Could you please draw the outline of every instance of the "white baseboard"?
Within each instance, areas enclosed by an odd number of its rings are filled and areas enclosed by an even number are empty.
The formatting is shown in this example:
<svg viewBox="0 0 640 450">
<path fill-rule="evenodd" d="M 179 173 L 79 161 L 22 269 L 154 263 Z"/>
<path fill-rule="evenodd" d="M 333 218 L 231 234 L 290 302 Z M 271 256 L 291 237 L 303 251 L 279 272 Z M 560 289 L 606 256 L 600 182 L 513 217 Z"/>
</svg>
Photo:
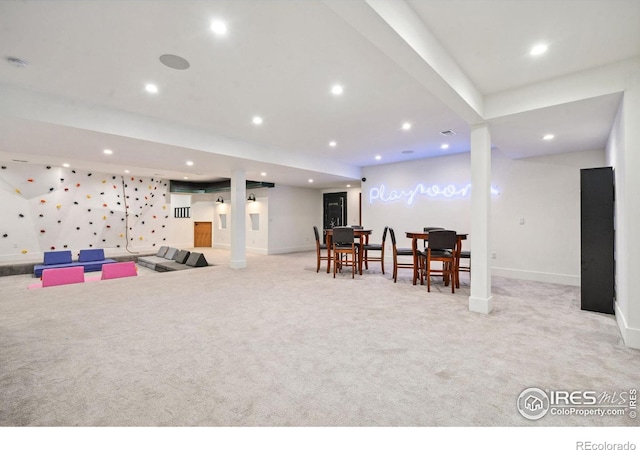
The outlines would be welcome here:
<svg viewBox="0 0 640 450">
<path fill-rule="evenodd" d="M 640 349 L 640 329 L 628 326 L 626 318 L 622 311 L 619 307 L 618 302 L 615 302 L 615 317 L 626 347 Z"/>
<path fill-rule="evenodd" d="M 492 275 L 508 278 L 527 280 L 566 285 L 575 286 L 581 286 L 581 280 L 580 276 L 576 276 L 561 274 L 541 272 L 504 268 L 492 267 L 491 270 Z"/>
<path fill-rule="evenodd" d="M 302 252 L 310 251 L 314 251 L 316 248 L 315 243 L 312 245 L 308 245 L 292 247 L 279 248 L 275 249 L 269 249 L 267 254 L 282 254 Z"/>
</svg>

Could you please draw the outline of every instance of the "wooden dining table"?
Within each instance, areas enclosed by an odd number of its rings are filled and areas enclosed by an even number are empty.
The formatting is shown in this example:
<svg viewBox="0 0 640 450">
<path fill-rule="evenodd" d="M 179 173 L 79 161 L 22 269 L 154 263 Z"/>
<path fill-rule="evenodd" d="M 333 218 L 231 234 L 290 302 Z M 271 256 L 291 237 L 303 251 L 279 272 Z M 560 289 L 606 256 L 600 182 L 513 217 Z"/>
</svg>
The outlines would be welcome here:
<svg viewBox="0 0 640 450">
<path fill-rule="evenodd" d="M 418 251 L 417 246 L 418 240 L 423 240 L 428 241 L 429 233 L 428 231 L 422 231 L 418 232 L 405 232 L 407 237 L 408 238 L 412 239 L 413 263 L 414 270 L 413 279 L 413 284 L 417 284 L 418 270 Z M 457 239 L 455 253 L 455 266 L 454 271 L 456 279 L 450 281 L 456 283 L 456 287 L 459 287 L 459 270 L 458 272 L 460 258 L 460 254 L 462 246 L 462 241 L 467 239 L 468 234 L 461 233 L 457 233 Z M 422 280 L 420 284 L 425 284 Z"/>
<path fill-rule="evenodd" d="M 369 236 L 372 234 L 372 230 L 368 229 L 364 229 L 354 228 L 354 238 L 358 238 L 359 242 L 358 247 L 358 271 L 360 275 L 362 275 L 363 257 L 363 246 L 367 244 L 369 240 Z M 329 273 L 331 265 L 332 257 L 331 255 L 332 251 L 332 241 L 333 229 L 325 229 L 324 233 L 326 237 L 327 255 L 327 273 Z"/>
</svg>

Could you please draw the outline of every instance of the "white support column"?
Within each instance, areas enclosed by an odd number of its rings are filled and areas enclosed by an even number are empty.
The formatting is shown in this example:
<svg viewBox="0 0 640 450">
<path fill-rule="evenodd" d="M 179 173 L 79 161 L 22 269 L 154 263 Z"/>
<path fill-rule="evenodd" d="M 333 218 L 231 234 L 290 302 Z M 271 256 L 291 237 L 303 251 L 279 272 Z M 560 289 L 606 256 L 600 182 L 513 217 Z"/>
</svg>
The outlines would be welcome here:
<svg viewBox="0 0 640 450">
<path fill-rule="evenodd" d="M 247 268 L 246 256 L 246 176 L 245 171 L 241 169 L 233 170 L 231 181 L 231 234 L 230 238 L 231 252 L 230 268 L 235 269 Z"/>
<path fill-rule="evenodd" d="M 471 235 L 471 287 L 469 301 L 469 311 L 489 314 L 492 310 L 490 251 L 490 216 L 491 192 L 490 188 L 491 176 L 491 140 L 488 125 L 480 124 L 472 127 L 471 134 Z"/>
</svg>

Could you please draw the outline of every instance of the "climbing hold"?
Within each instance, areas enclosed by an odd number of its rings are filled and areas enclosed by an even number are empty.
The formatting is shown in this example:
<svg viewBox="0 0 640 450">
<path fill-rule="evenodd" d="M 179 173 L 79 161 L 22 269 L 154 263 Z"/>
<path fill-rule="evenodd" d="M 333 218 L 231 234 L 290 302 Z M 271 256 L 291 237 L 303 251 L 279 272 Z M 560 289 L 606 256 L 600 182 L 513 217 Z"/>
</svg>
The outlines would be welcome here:
<svg viewBox="0 0 640 450">
<path fill-rule="evenodd" d="M 46 232 L 43 228 L 42 230 L 41 228 L 40 233 L 45 233 Z"/>
<path fill-rule="evenodd" d="M 56 205 L 56 207 L 58 210 L 61 209 L 62 205 L 61 204 L 57 204 L 59 205 Z"/>
<path fill-rule="evenodd" d="M 76 227 L 76 230 L 80 230 L 80 227 Z"/>
<path fill-rule="evenodd" d="M 29 182 L 32 183 L 34 182 L 34 179 L 30 178 L 26 180 Z"/>
<path fill-rule="evenodd" d="M 15 191 L 16 193 L 21 194 L 21 191 L 20 190 L 16 188 Z"/>
<path fill-rule="evenodd" d="M 19 215 L 20 218 L 23 218 L 24 216 L 21 212 Z"/>
<path fill-rule="evenodd" d="M 46 203 L 46 200 L 42 199 L 40 201 L 41 205 L 42 204 Z"/>
<path fill-rule="evenodd" d="M 20 252 L 23 254 L 27 254 L 28 252 L 28 250 L 24 249 Z"/>
<path fill-rule="evenodd" d="M 80 187 L 81 185 L 82 184 L 78 183 L 77 182 L 76 187 Z"/>
<path fill-rule="evenodd" d="M 106 214 L 105 216 L 102 217 L 104 221 L 105 220 L 107 219 L 107 218 Z"/>
<path fill-rule="evenodd" d="M 90 193 L 89 195 L 88 193 L 86 196 L 87 199 L 90 199 L 91 197 Z"/>
</svg>

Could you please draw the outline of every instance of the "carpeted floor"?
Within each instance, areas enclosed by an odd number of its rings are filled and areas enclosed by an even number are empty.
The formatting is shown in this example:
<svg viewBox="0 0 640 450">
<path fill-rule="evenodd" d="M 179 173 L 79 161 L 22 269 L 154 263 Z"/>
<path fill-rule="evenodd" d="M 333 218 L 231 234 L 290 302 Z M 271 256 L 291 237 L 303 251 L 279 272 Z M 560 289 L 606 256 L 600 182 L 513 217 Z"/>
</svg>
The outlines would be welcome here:
<svg viewBox="0 0 640 450">
<path fill-rule="evenodd" d="M 377 267 L 352 281 L 350 274 L 315 273 L 315 252 L 272 256 L 248 255 L 248 269 L 229 270 L 229 251 L 206 250 L 210 267 L 160 274 L 140 267 L 138 277 L 30 290 L 31 275 L 0 277 L 0 426 L 638 426 L 638 419 L 615 417 L 552 416 L 534 422 L 521 417 L 516 408 L 517 397 L 526 388 L 619 392 L 639 386 L 640 351 L 624 348 L 614 317 L 579 310 L 579 288 L 493 277 L 494 311 L 490 316 L 468 312 L 468 274 L 463 274 L 463 287 L 453 295 L 438 282 L 429 294 L 424 286 L 412 286 L 409 270 L 402 270 L 397 284 Z"/>
</svg>

